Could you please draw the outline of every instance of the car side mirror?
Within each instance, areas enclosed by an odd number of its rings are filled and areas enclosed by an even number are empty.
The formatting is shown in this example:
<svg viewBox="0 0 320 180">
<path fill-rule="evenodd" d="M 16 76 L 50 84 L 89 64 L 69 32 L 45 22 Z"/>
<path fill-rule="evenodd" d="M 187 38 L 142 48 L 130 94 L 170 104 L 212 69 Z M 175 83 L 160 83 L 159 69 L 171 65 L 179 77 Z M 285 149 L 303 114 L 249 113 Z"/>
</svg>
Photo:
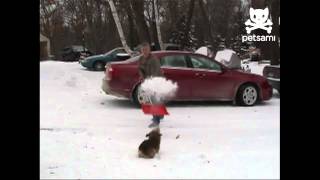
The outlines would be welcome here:
<svg viewBox="0 0 320 180">
<path fill-rule="evenodd" d="M 226 70 L 222 65 L 220 69 L 221 72 L 220 73 L 222 74 L 226 72 Z"/>
</svg>

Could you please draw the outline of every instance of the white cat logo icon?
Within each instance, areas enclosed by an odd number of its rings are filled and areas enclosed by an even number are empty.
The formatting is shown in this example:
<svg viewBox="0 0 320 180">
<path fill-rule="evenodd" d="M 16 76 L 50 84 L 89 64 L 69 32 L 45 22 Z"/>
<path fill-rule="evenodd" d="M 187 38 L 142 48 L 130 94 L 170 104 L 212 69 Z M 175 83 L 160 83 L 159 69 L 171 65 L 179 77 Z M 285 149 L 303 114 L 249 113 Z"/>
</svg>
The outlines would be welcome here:
<svg viewBox="0 0 320 180">
<path fill-rule="evenodd" d="M 268 17 L 269 17 L 269 10 L 268 8 L 262 9 L 256 9 L 250 8 L 250 19 L 248 19 L 245 23 L 246 26 L 252 26 L 250 27 L 246 27 L 246 30 L 248 34 L 250 34 L 252 30 L 258 29 L 262 29 L 267 31 L 268 34 L 270 34 L 272 29 L 272 27 L 271 27 L 273 23 L 271 21 Z"/>
</svg>

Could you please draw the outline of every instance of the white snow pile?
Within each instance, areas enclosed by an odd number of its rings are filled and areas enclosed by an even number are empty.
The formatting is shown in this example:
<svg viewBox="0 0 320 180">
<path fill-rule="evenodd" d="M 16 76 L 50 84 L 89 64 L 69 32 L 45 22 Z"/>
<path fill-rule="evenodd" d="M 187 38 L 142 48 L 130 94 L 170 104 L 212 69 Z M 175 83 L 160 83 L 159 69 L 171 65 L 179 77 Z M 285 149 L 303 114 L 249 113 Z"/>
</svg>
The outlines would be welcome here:
<svg viewBox="0 0 320 180">
<path fill-rule="evenodd" d="M 153 77 L 145 80 L 141 85 L 140 90 L 146 95 L 150 97 L 152 96 L 157 99 L 156 100 L 156 101 L 169 100 L 169 99 L 174 97 L 178 88 L 178 86 L 176 82 L 173 82 L 162 77 Z"/>
<path fill-rule="evenodd" d="M 207 56 L 211 58 L 213 56 L 213 52 L 211 52 L 211 51 L 208 47 L 204 46 L 201 47 L 195 51 L 195 53 L 200 54 Z"/>
<path fill-rule="evenodd" d="M 230 68 L 239 69 L 241 68 L 241 62 L 240 58 L 236 55 L 236 52 L 230 49 L 225 49 L 221 51 L 218 51 L 215 57 L 215 61 L 216 60 L 220 62 Z"/>
<path fill-rule="evenodd" d="M 215 61 L 216 60 L 220 62 L 226 61 L 230 61 L 233 54 L 236 54 L 236 52 L 230 49 L 225 49 L 221 51 L 218 51 L 215 57 Z"/>
<path fill-rule="evenodd" d="M 209 51 L 207 47 L 203 46 L 201 47 L 195 51 L 195 53 L 200 54 L 207 56 L 208 56 L 210 52 Z"/>
</svg>

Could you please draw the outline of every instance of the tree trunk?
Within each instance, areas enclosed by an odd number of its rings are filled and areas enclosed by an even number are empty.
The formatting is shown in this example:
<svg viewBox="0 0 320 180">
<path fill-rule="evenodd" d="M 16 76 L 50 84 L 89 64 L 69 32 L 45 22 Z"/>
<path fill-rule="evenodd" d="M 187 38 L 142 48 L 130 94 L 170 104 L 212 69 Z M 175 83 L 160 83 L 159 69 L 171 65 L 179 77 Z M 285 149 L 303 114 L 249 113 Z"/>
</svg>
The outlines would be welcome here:
<svg viewBox="0 0 320 180">
<path fill-rule="evenodd" d="M 261 55 L 263 59 L 270 59 L 272 65 L 276 65 L 280 63 L 279 61 L 280 55 L 280 50 L 278 40 L 280 34 L 279 31 L 279 26 L 280 6 L 280 1 L 278 0 L 252 0 L 252 7 L 256 9 L 264 9 L 268 4 L 269 8 L 269 12 L 271 15 L 273 24 L 272 27 L 272 33 L 269 35 L 273 35 L 277 37 L 275 42 L 256 42 L 257 47 L 261 49 Z M 259 35 L 266 35 L 265 31 L 263 30 L 256 30 L 258 36 Z"/>
<path fill-rule="evenodd" d="M 212 46 L 214 46 L 214 40 L 212 35 L 211 22 L 210 22 L 208 14 L 205 9 L 203 4 L 203 0 L 198 0 L 199 5 L 200 9 L 200 11 L 202 14 L 203 18 L 205 22 L 206 25 L 207 23 L 208 27 L 208 33 L 207 31 L 209 39 L 209 40 Z M 215 47 L 214 49 L 216 49 Z"/>
<path fill-rule="evenodd" d="M 259 41 L 255 42 L 256 47 L 260 49 L 261 57 L 261 59 L 270 59 L 270 55 L 272 43 L 268 42 Z M 252 8 L 257 9 L 264 9 L 266 7 L 265 0 L 252 0 L 251 3 Z M 259 29 L 252 31 L 254 34 L 259 35 L 266 35 L 266 33 L 265 31 L 261 29 Z"/>
<path fill-rule="evenodd" d="M 194 8 L 195 2 L 195 0 L 191 0 L 189 6 L 189 8 L 187 14 L 186 28 L 184 34 L 184 42 L 182 44 L 182 49 L 184 48 L 185 44 L 189 44 L 186 41 L 188 40 L 189 32 L 191 28 L 190 29 L 191 23 L 191 22 L 193 15 Z"/>
<path fill-rule="evenodd" d="M 168 0 L 168 7 L 170 18 L 169 17 L 170 21 L 171 24 L 170 25 L 171 29 L 175 29 L 174 28 L 177 22 L 179 17 L 179 13 L 178 8 L 179 1 L 175 0 Z"/>
<path fill-rule="evenodd" d="M 140 40 L 139 41 L 139 36 L 137 31 L 137 27 L 131 7 L 130 3 L 129 3 L 126 1 L 120 1 L 125 9 L 124 9 L 127 13 L 128 17 L 129 33 L 129 39 L 130 47 L 133 48 L 138 45 Z"/>
<path fill-rule="evenodd" d="M 163 43 L 162 41 L 160 27 L 159 20 L 159 16 L 157 4 L 157 2 L 156 4 L 157 0 L 153 0 L 153 4 L 155 16 L 156 28 L 158 40 L 160 46 L 160 50 L 163 50 L 164 46 L 163 48 Z"/>
<path fill-rule="evenodd" d="M 92 7 L 92 3 L 91 1 L 87 2 L 79 1 L 82 2 L 81 6 L 83 6 L 84 10 L 85 17 L 87 21 L 87 30 L 85 38 L 86 46 L 90 48 L 91 49 L 94 45 L 94 27 L 93 18 Z"/>
<path fill-rule="evenodd" d="M 144 13 L 144 1 L 142 0 L 130 0 L 131 7 L 135 17 L 134 20 L 136 21 L 138 33 L 139 35 L 139 39 L 142 41 L 146 41 L 150 43 L 151 43 L 151 40 L 147 24 L 145 20 Z"/>
<path fill-rule="evenodd" d="M 104 50 L 102 45 L 104 42 L 103 43 L 104 37 L 103 39 L 104 35 L 102 33 L 102 15 L 101 4 L 101 0 L 96 0 L 97 12 L 97 21 L 95 25 L 95 32 L 96 30 L 95 37 L 95 46 L 96 52 L 97 54 L 104 53 Z"/>
<path fill-rule="evenodd" d="M 118 15 L 116 9 L 114 5 L 113 0 L 108 0 L 112 13 L 115 23 L 117 27 L 118 32 L 120 37 L 121 42 L 124 48 L 127 53 L 131 54 L 131 50 L 130 49 L 126 42 L 126 41 L 123 31 Z"/>
<path fill-rule="evenodd" d="M 151 6 L 152 8 L 151 15 L 149 15 L 149 17 L 150 21 L 149 21 L 151 29 L 150 34 L 154 43 L 154 47 L 155 46 L 153 50 L 159 50 L 161 49 L 157 33 L 157 27 L 156 20 L 155 11 L 154 0 L 152 0 L 152 4 Z"/>
<path fill-rule="evenodd" d="M 280 34 L 279 26 L 280 8 L 280 0 L 273 0 L 271 4 L 271 15 L 273 23 L 272 35 L 274 35 L 276 36 L 276 40 L 273 44 L 272 49 L 272 54 L 271 65 L 276 65 L 280 64 L 280 60 L 279 62 L 280 56 L 280 48 L 278 40 L 279 40 Z"/>
</svg>

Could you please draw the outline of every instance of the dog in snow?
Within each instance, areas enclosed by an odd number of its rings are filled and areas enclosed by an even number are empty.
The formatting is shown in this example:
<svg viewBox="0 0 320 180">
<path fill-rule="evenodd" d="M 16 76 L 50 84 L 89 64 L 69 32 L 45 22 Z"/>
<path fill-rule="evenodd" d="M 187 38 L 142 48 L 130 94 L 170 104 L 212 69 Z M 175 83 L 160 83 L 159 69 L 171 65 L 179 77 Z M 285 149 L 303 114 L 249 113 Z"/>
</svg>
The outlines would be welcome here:
<svg viewBox="0 0 320 180">
<path fill-rule="evenodd" d="M 155 154 L 159 152 L 160 147 L 160 143 L 162 134 L 161 135 L 160 130 L 158 126 L 157 128 L 153 129 L 150 133 L 146 134 L 146 138 L 147 137 L 150 139 L 145 140 L 141 143 L 139 147 L 138 156 L 142 158 L 152 158 L 156 155 Z"/>
</svg>

